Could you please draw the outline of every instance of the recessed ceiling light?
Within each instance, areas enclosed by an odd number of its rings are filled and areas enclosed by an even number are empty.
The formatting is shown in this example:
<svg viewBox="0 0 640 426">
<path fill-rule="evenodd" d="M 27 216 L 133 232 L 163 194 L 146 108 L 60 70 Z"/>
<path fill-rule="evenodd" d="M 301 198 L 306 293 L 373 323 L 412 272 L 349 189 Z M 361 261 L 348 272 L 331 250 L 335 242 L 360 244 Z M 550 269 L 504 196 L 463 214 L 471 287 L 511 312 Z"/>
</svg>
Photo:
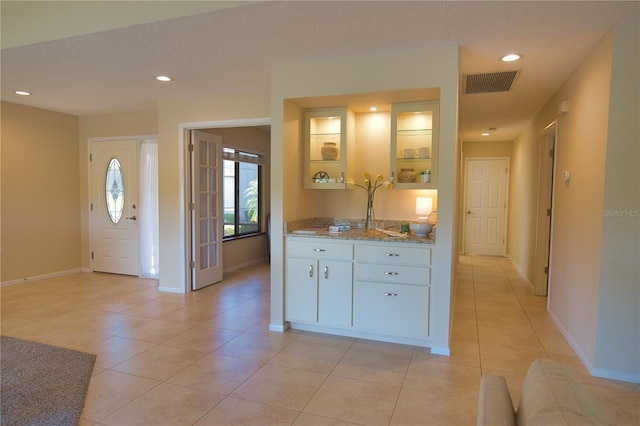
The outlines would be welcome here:
<svg viewBox="0 0 640 426">
<path fill-rule="evenodd" d="M 374 112 L 378 110 L 378 108 L 374 106 L 371 106 L 369 109 L 369 111 Z"/>
<path fill-rule="evenodd" d="M 27 91 L 17 90 L 16 89 L 15 93 L 22 96 L 27 96 L 31 95 L 31 93 Z"/>
<path fill-rule="evenodd" d="M 522 58 L 524 56 L 523 55 L 516 53 L 511 53 L 502 57 L 501 60 L 504 62 L 511 62 L 516 61 Z"/>
<path fill-rule="evenodd" d="M 489 136 L 492 134 L 488 132 L 484 132 L 480 134 L 483 136 Z"/>
<path fill-rule="evenodd" d="M 159 75 L 161 76 L 157 76 L 156 79 L 163 82 L 169 82 L 173 80 L 171 77 L 163 75 Z"/>
</svg>

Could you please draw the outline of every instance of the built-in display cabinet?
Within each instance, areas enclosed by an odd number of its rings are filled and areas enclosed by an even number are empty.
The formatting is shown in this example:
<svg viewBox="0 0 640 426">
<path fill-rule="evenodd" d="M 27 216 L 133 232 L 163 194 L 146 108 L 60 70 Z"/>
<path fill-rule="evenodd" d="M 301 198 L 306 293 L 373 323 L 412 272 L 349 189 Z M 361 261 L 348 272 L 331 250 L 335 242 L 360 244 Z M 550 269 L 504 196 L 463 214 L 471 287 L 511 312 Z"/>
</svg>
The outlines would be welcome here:
<svg viewBox="0 0 640 426">
<path fill-rule="evenodd" d="M 292 328 L 422 346 L 431 346 L 430 329 L 431 262 L 433 245 L 420 243 L 365 241 L 293 236 L 286 236 L 285 319 Z"/>
<path fill-rule="evenodd" d="M 437 189 L 439 126 L 439 103 L 435 101 L 392 104 L 390 115 L 390 175 L 395 189 Z M 347 107 L 312 109 L 304 111 L 304 187 L 311 189 L 347 189 L 346 180 L 353 177 L 355 154 L 355 114 Z"/>
<path fill-rule="evenodd" d="M 353 172 L 354 154 L 355 114 L 348 107 L 306 110 L 304 114 L 304 187 L 311 189 L 345 189 L 348 174 Z"/>
<path fill-rule="evenodd" d="M 439 134 L 439 104 L 435 102 L 418 102 L 416 103 L 393 104 L 391 110 L 391 141 L 390 146 L 391 170 L 394 187 L 398 189 L 437 189 L 437 166 Z"/>
</svg>

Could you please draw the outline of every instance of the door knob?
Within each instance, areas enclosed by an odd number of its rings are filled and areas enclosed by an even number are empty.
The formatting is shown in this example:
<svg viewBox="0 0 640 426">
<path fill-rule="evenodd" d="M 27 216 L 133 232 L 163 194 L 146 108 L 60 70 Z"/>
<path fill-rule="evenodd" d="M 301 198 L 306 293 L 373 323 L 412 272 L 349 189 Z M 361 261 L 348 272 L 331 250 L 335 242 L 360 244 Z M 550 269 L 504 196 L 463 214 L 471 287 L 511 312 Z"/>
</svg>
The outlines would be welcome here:
<svg viewBox="0 0 640 426">
<path fill-rule="evenodd" d="M 127 217 L 124 219 L 126 219 L 135 220 L 133 221 L 137 220 L 137 218 L 135 215 L 131 217 Z"/>
<path fill-rule="evenodd" d="M 475 214 L 470 210 L 469 211 L 468 209 L 467 214 Z"/>
</svg>

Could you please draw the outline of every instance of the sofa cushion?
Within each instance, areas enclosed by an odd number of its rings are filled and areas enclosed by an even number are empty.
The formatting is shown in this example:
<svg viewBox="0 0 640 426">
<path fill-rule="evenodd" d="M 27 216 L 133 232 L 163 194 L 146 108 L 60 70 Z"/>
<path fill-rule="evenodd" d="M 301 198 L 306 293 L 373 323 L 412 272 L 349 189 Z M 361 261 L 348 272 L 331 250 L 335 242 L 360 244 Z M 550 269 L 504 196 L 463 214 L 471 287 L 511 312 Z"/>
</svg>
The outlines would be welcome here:
<svg viewBox="0 0 640 426">
<path fill-rule="evenodd" d="M 517 425 L 606 425 L 607 421 L 598 410 L 596 406 L 586 393 L 582 385 L 558 362 L 546 359 L 540 359 L 533 362 L 523 383 L 521 399 L 516 414 Z"/>
<path fill-rule="evenodd" d="M 477 422 L 477 426 L 515 426 L 515 412 L 505 378 L 498 375 L 484 375 L 481 380 L 479 396 L 479 400 Z"/>
</svg>

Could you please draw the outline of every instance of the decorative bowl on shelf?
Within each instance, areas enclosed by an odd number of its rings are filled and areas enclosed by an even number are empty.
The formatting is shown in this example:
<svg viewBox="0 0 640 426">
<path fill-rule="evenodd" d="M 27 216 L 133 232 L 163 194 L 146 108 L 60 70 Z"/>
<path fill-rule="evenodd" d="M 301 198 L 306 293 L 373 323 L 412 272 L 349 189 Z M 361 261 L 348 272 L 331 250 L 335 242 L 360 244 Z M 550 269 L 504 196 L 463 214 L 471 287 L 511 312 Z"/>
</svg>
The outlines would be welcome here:
<svg viewBox="0 0 640 426">
<path fill-rule="evenodd" d="M 415 234 L 416 237 L 420 237 L 423 238 L 427 237 L 432 230 L 433 228 L 433 224 L 426 222 L 412 222 L 411 224 L 410 222 L 410 227 L 411 231 Z"/>
</svg>

